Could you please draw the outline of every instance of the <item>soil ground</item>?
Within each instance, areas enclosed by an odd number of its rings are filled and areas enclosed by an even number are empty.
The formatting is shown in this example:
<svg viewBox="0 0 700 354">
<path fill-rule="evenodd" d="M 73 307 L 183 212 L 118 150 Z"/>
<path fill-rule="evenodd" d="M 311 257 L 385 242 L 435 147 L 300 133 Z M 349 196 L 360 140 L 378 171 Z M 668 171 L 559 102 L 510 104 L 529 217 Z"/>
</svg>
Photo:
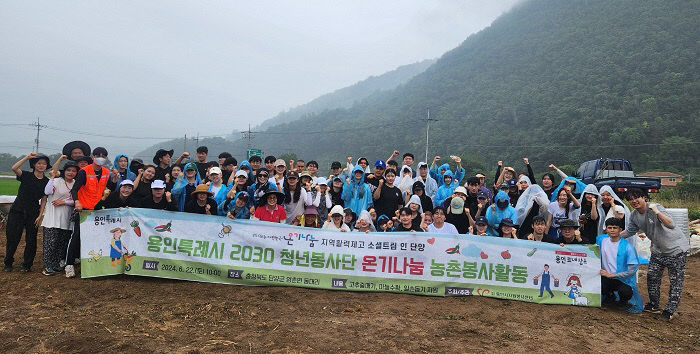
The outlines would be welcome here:
<svg viewBox="0 0 700 354">
<path fill-rule="evenodd" d="M 32 273 L 0 273 L 0 284 L 3 300 L 0 304 L 0 352 L 219 352 L 471 352 L 537 352 L 557 350 L 571 352 L 695 352 L 700 346 L 700 284 L 700 257 L 689 257 L 679 317 L 667 323 L 648 313 L 633 315 L 611 309 L 536 304 L 480 297 L 444 298 L 382 293 L 360 293 L 284 287 L 249 287 L 127 276 L 107 277 L 87 280 L 66 278 L 61 275 L 48 277 L 41 274 L 41 232 L 37 259 Z M 646 267 L 640 271 L 640 289 L 646 300 Z M 0 234 L 0 258 L 4 258 L 6 237 L 3 230 Z M 662 290 L 662 306 L 666 301 L 668 283 L 666 278 Z M 21 263 L 22 244 L 17 253 Z"/>
</svg>

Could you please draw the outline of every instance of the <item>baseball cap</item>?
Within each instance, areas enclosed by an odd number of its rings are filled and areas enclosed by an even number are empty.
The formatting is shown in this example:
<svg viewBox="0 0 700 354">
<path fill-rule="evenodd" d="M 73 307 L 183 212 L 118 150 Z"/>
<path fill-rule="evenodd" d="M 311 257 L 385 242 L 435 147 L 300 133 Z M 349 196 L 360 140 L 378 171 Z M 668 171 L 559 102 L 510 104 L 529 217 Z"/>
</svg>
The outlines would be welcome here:
<svg viewBox="0 0 700 354">
<path fill-rule="evenodd" d="M 119 186 L 121 186 L 119 187 L 126 185 L 134 186 L 132 185 L 134 185 L 133 181 L 129 180 L 130 179 L 126 179 L 122 181 L 121 182 Z"/>
<path fill-rule="evenodd" d="M 286 165 L 285 161 L 281 159 L 277 159 L 274 163 L 274 167 L 282 166 L 286 166 Z"/>
<path fill-rule="evenodd" d="M 210 168 L 209 173 L 210 174 L 219 174 L 219 176 L 222 172 L 220 168 L 215 166 L 215 167 Z"/>
<path fill-rule="evenodd" d="M 386 169 L 386 162 L 382 160 L 376 160 L 374 166 L 376 167 L 383 168 L 381 169 Z"/>
<path fill-rule="evenodd" d="M 450 204 L 451 213 L 454 214 L 460 214 L 463 212 L 464 208 L 464 200 L 461 198 L 453 197 Z"/>
<path fill-rule="evenodd" d="M 488 222 L 485 216 L 480 216 L 475 220 L 475 224 L 480 225 L 484 225 L 488 226 Z"/>
<path fill-rule="evenodd" d="M 575 220 L 568 219 L 564 219 L 559 222 L 560 228 L 560 229 L 566 227 L 578 228 L 579 227 Z"/>
<path fill-rule="evenodd" d="M 487 177 L 485 175 L 481 173 L 477 173 L 474 177 L 479 178 L 483 178 Z"/>
<path fill-rule="evenodd" d="M 499 189 L 508 189 L 509 187 L 508 183 L 504 181 L 505 182 L 503 182 L 499 185 Z"/>
<path fill-rule="evenodd" d="M 341 168 L 341 163 L 337 161 L 333 161 L 331 165 L 331 169 Z"/>
<path fill-rule="evenodd" d="M 151 184 L 151 189 L 162 189 L 166 188 L 165 182 L 162 180 L 154 180 Z"/>
<path fill-rule="evenodd" d="M 507 226 L 514 227 L 516 226 L 510 218 L 503 218 L 499 224 L 499 226 Z"/>
<path fill-rule="evenodd" d="M 316 183 L 318 185 L 326 185 L 327 187 L 327 181 L 325 177 L 318 177 Z"/>
<path fill-rule="evenodd" d="M 242 170 L 238 170 L 235 175 L 236 178 L 240 176 L 245 176 L 246 178 L 248 177 L 248 173 L 247 172 Z"/>
<path fill-rule="evenodd" d="M 488 195 L 487 193 L 483 191 L 479 191 L 477 194 L 477 198 L 480 199 L 488 199 Z"/>
<path fill-rule="evenodd" d="M 511 179 L 507 181 L 508 186 L 509 188 L 514 187 L 512 188 L 517 188 L 517 180 L 515 179 Z"/>
</svg>

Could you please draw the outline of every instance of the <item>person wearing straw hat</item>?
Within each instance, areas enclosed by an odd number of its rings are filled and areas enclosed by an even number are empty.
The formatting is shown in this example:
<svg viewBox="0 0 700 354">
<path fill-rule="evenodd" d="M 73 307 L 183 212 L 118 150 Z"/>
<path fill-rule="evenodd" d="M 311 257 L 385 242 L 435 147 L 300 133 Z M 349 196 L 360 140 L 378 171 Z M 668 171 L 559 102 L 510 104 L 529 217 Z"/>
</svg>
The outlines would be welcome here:
<svg viewBox="0 0 700 354">
<path fill-rule="evenodd" d="M 285 197 L 283 193 L 277 191 L 269 188 L 259 199 L 265 203 L 261 204 L 255 209 L 251 208 L 253 212 L 255 221 L 256 220 L 279 223 L 285 223 L 287 218 L 286 212 L 284 208 L 280 203 L 284 201 Z"/>
<path fill-rule="evenodd" d="M 188 204 L 186 205 L 184 210 L 185 212 L 202 214 L 211 215 L 217 215 L 217 205 L 216 201 L 212 198 L 213 194 L 208 190 L 210 185 L 206 184 L 199 184 L 191 194 L 192 198 Z"/>
<path fill-rule="evenodd" d="M 121 238 L 122 234 L 126 233 L 127 230 L 117 227 L 109 231 L 113 236 L 110 242 L 110 251 L 111 265 L 116 266 L 115 262 L 118 264 L 122 264 L 121 259 L 127 248 L 122 244 Z"/>
<path fill-rule="evenodd" d="M 36 253 L 38 227 L 41 223 L 40 206 L 39 202 L 44 196 L 44 190 L 49 180 L 44 174 L 47 168 L 51 167 L 49 159 L 46 155 L 42 155 L 31 152 L 14 164 L 11 168 L 20 184 L 16 198 L 9 211 L 6 233 L 7 240 L 4 264 L 4 271 L 8 272 L 13 270 L 14 254 L 20 242 L 24 230 L 25 236 L 24 260 L 20 272 L 30 272 Z M 25 171 L 20 168 L 28 160 L 32 171 Z"/>
</svg>

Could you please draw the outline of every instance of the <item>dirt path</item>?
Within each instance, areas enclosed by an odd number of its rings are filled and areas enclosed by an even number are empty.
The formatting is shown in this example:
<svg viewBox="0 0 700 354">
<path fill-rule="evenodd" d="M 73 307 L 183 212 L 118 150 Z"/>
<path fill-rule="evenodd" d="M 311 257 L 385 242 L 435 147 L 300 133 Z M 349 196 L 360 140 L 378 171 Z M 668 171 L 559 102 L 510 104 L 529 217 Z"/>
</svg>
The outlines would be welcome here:
<svg viewBox="0 0 700 354">
<path fill-rule="evenodd" d="M 541 352 L 547 350 L 609 352 L 691 352 L 700 347 L 699 300 L 700 257 L 689 258 L 680 316 L 669 323 L 658 320 L 651 314 L 632 315 L 609 309 L 543 305 L 478 297 L 438 298 L 382 293 L 362 293 L 278 287 L 248 287 L 122 276 L 86 280 L 40 275 L 40 253 L 32 273 L 0 273 L 0 286 L 4 298 L 0 305 L 0 352 L 210 352 L 234 351 L 243 352 L 293 351 L 312 352 L 347 351 L 351 352 L 370 351 L 450 352 L 487 351 Z M 640 287 L 646 299 L 645 271 L 641 271 Z M 0 257 L 4 258 L 6 236 L 1 232 Z M 668 291 L 666 281 L 662 293 Z"/>
</svg>

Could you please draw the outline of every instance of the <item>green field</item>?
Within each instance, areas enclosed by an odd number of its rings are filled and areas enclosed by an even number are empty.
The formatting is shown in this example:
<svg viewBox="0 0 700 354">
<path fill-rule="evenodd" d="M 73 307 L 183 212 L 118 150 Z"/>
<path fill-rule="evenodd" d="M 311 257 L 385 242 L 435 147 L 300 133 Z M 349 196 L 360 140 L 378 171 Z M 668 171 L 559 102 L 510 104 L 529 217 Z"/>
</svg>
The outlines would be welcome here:
<svg viewBox="0 0 700 354">
<path fill-rule="evenodd" d="M 19 186 L 19 182 L 17 180 L 13 179 L 6 179 L 2 178 L 4 179 L 0 179 L 0 195 L 16 195 Z"/>
</svg>

